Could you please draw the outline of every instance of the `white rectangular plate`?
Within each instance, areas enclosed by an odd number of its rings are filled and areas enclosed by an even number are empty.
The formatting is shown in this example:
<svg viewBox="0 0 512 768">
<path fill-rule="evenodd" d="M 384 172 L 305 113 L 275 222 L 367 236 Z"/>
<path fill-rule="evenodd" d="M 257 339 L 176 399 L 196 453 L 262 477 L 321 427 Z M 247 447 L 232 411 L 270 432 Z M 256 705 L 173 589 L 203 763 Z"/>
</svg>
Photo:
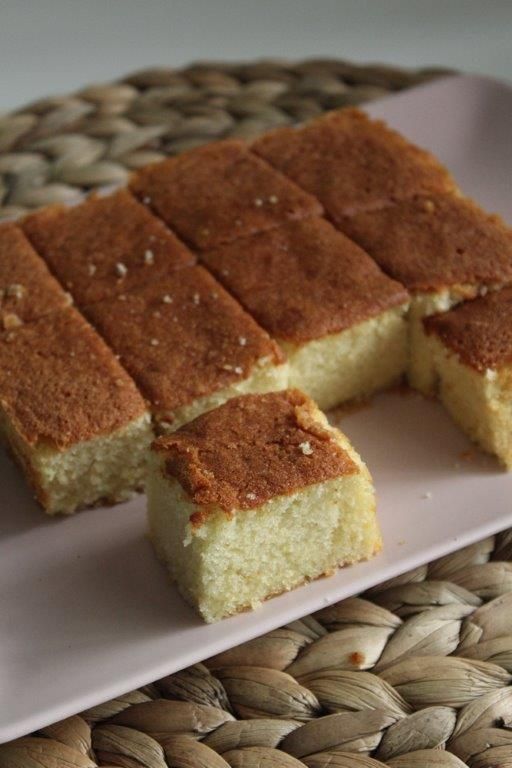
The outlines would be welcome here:
<svg viewBox="0 0 512 768">
<path fill-rule="evenodd" d="M 376 484 L 385 545 L 382 554 L 370 562 L 349 568 L 267 602 L 259 609 L 207 627 L 181 600 L 144 538 L 144 497 L 118 507 L 87 511 L 66 519 L 47 519 L 31 499 L 22 478 L 5 457 L 0 456 L 0 741 L 7 741 L 203 659 L 497 531 L 512 525 L 512 477 L 501 471 L 493 460 L 479 455 L 470 463 L 459 458 L 470 446 L 437 404 L 413 395 L 405 397 L 391 393 L 380 397 L 369 407 L 343 417 L 340 423 L 370 466 Z M 478 77 L 454 77 L 378 102 L 367 111 L 385 119 L 416 142 L 432 150 L 451 169 L 465 191 L 512 222 L 512 91 L 508 86 Z"/>
</svg>

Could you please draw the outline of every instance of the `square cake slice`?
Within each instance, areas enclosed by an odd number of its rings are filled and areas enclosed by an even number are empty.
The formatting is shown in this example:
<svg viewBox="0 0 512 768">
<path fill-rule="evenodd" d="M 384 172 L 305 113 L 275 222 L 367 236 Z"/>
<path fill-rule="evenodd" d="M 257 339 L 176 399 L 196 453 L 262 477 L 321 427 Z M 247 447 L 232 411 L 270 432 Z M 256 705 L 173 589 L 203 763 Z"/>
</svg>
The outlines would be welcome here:
<svg viewBox="0 0 512 768">
<path fill-rule="evenodd" d="M 496 455 L 505 467 L 512 471 L 512 288 L 508 287 L 460 305 L 449 312 L 429 317 L 424 320 L 431 363 L 435 373 L 437 389 L 440 399 L 455 420 L 471 438 L 487 451 Z"/>
<path fill-rule="evenodd" d="M 48 513 L 67 513 L 103 501 L 114 502 L 126 499 L 134 490 L 143 488 L 147 453 L 152 436 L 146 405 L 132 381 L 100 338 L 75 309 L 68 308 L 0 336 L 0 433 L 23 468 L 38 500 Z"/>
<path fill-rule="evenodd" d="M 264 392 L 286 388 L 288 380 L 288 368 L 280 349 L 257 324 L 203 267 L 190 267 L 156 284 L 147 284 L 132 292 L 85 308 L 89 318 L 120 358 L 121 362 L 132 376 L 150 405 L 155 422 L 162 431 L 172 430 L 232 397 L 247 392 Z"/>
<path fill-rule="evenodd" d="M 22 223 L 24 231 L 65 288 L 70 291 L 79 307 L 129 290 L 144 282 L 157 282 L 177 269 L 195 263 L 195 257 L 162 222 L 124 189 L 106 197 L 92 196 L 76 207 L 50 206 L 25 218 Z"/>
<path fill-rule="evenodd" d="M 369 471 L 343 434 L 330 426 L 313 401 L 296 389 L 283 392 L 239 397 L 185 425 L 174 434 L 157 439 L 153 446 L 148 482 L 148 516 L 150 536 L 157 553 L 168 568 L 180 591 L 208 623 L 260 604 L 265 599 L 291 589 L 304 582 L 332 573 L 337 567 L 369 558 L 382 547 L 375 511 L 375 496 Z"/>
<path fill-rule="evenodd" d="M 71 299 L 48 270 L 44 262 L 36 253 L 20 228 L 13 224 L 5 223 L 0 226 L 0 325 L 2 329 L 9 330 L 69 306 Z"/>
<path fill-rule="evenodd" d="M 405 371 L 407 331 L 405 316 L 408 304 L 408 294 L 400 284 L 387 277 L 367 254 L 325 220 L 318 217 L 296 222 L 202 253 L 203 261 L 270 335 L 276 339 L 288 357 L 290 386 L 301 389 L 316 400 L 321 408 L 328 409 L 350 399 L 365 397 L 399 380 Z"/>
<path fill-rule="evenodd" d="M 344 232 L 369 253 L 387 274 L 404 284 L 412 295 L 409 319 L 410 335 L 410 349 L 408 372 L 410 384 L 426 394 L 433 394 L 434 378 L 426 346 L 422 318 L 428 315 L 447 310 L 464 300 L 512 282 L 512 233 L 497 216 L 488 215 L 470 200 L 446 194 L 422 196 L 372 212 L 364 213 L 343 220 L 340 225 Z"/>
<path fill-rule="evenodd" d="M 193 247 L 204 249 L 270 228 L 289 219 L 300 218 L 320 213 L 321 207 L 317 201 L 251 152 L 242 141 L 226 140 L 193 150 L 143 169 L 136 174 L 131 183 L 131 190 Z"/>
<path fill-rule="evenodd" d="M 349 108 L 328 113 L 298 128 L 284 127 L 264 135 L 253 144 L 253 150 L 301 187 L 317 197 L 332 220 L 362 211 L 381 207 L 395 200 L 404 199 L 422 192 L 437 192 L 455 189 L 455 183 L 445 168 L 429 153 L 413 145 L 383 122 L 371 119 L 359 109 Z"/>
</svg>

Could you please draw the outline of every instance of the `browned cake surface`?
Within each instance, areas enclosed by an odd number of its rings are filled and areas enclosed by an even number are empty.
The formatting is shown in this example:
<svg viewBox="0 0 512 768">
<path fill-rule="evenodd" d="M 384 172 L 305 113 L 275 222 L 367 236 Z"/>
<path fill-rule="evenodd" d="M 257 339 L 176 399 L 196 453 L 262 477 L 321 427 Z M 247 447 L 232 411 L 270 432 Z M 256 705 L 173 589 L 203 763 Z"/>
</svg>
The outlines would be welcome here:
<svg viewBox="0 0 512 768">
<path fill-rule="evenodd" d="M 143 414 L 145 405 L 134 384 L 104 343 L 75 309 L 68 308 L 13 331 L 5 332 L 0 336 L 0 405 L 13 429 L 30 445 L 47 444 L 62 450 L 78 442 L 109 433 Z"/>
<path fill-rule="evenodd" d="M 176 478 L 194 503 L 204 507 L 215 506 L 227 511 L 258 507 L 276 496 L 292 493 L 305 487 L 341 476 L 355 473 L 359 470 L 348 455 L 316 420 L 312 401 L 296 389 L 262 395 L 248 395 L 232 399 L 222 406 L 199 417 L 168 437 L 159 438 L 154 444 L 154 449 L 164 455 L 168 475 Z M 193 522 L 199 525 L 208 513 L 208 508 L 195 516 Z"/>
<path fill-rule="evenodd" d="M 206 264 L 269 333 L 277 338 L 297 342 L 307 341 L 340 331 L 407 300 L 407 293 L 400 284 L 384 275 L 372 259 L 356 245 L 323 219 L 316 218 L 290 223 L 282 227 L 222 246 L 201 256 Z"/>
<path fill-rule="evenodd" d="M 157 284 L 147 284 L 129 294 L 93 305 L 86 310 L 93 323 L 120 357 L 122 363 L 132 375 L 156 413 L 166 413 L 247 377 L 258 360 L 265 356 L 276 362 L 280 360 L 280 352 L 268 336 L 208 272 L 201 267 L 190 267 Z"/>
<path fill-rule="evenodd" d="M 243 142 L 228 140 L 215 143 L 148 167 L 138 172 L 130 185 L 137 196 L 149 205 L 188 242 L 197 248 L 209 248 L 253 233 L 271 228 L 288 219 L 296 219 L 321 212 L 316 201 L 249 151 Z"/>
<path fill-rule="evenodd" d="M 317 196 L 331 218 L 337 221 L 340 217 L 383 206 L 393 200 L 406 198 L 418 193 L 453 189 L 454 183 L 448 173 L 433 156 L 408 142 L 380 121 L 372 121 L 361 111 L 352 108 L 332 112 L 297 129 L 286 127 L 267 134 L 255 142 L 253 149 L 261 156 L 307 191 Z"/>
<path fill-rule="evenodd" d="M 484 296 L 468 302 L 446 313 L 429 317 L 423 321 L 428 334 L 435 334 L 450 349 L 456 353 L 463 362 L 479 371 L 498 368 L 512 364 L 512 288 L 508 287 L 500 291 L 491 292 Z"/>
<path fill-rule="evenodd" d="M 69 305 L 71 299 L 49 272 L 45 264 L 37 255 L 21 230 L 15 224 L 0 224 L 0 324 L 3 329 L 12 329 L 26 322 L 30 322 Z"/>
<path fill-rule="evenodd" d="M 178 268 L 194 263 L 195 257 L 160 220 L 155 217 L 126 191 L 122 190 L 108 197 L 92 197 L 77 207 L 52 206 L 30 216 L 23 221 L 23 227 L 38 252 L 45 258 L 53 272 L 80 305 L 91 303 L 128 290 L 144 281 L 156 281 Z"/>
<path fill-rule="evenodd" d="M 497 217 L 488 215 L 470 201 L 449 195 L 433 195 L 419 197 L 381 210 L 352 217 L 340 224 L 341 228 L 373 257 L 385 271 L 412 291 L 434 291 L 448 286 L 504 283 L 512 280 L 512 234 Z"/>
</svg>

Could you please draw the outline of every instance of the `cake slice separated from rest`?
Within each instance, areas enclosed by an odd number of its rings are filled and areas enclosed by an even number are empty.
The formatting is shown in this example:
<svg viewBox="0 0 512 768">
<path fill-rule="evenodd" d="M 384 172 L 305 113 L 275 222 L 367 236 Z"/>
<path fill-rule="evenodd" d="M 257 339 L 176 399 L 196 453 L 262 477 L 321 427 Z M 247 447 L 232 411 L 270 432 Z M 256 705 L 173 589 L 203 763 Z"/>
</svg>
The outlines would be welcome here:
<svg viewBox="0 0 512 768">
<path fill-rule="evenodd" d="M 375 509 L 375 496 L 369 471 L 343 434 L 330 426 L 313 401 L 297 390 L 239 397 L 187 424 L 172 435 L 161 437 L 154 442 L 147 487 L 149 532 L 154 547 L 183 594 L 208 623 L 260 604 L 263 600 L 333 571 L 339 566 L 370 558 L 382 547 Z"/>
<path fill-rule="evenodd" d="M 445 313 L 429 317 L 424 320 L 427 337 L 427 347 L 435 374 L 438 394 L 442 402 L 455 420 L 471 438 L 487 451 L 496 455 L 505 467 L 512 471 L 512 288 L 509 287 L 472 300 Z"/>
<path fill-rule="evenodd" d="M 139 199 L 149 206 L 190 245 L 199 249 L 214 247 L 219 244 L 271 228 L 285 221 L 319 214 L 322 208 L 317 201 L 261 159 L 250 152 L 244 142 L 232 139 L 210 144 L 144 168 L 133 177 L 130 186 Z"/>
<path fill-rule="evenodd" d="M 328 113 L 297 128 L 285 127 L 267 133 L 253 143 L 252 149 L 299 186 L 317 197 L 330 218 L 336 223 L 340 218 L 362 211 L 376 209 L 396 200 L 406 199 L 416 194 L 456 190 L 456 185 L 449 173 L 432 154 L 412 144 L 382 121 L 370 119 L 364 112 L 354 108 L 346 108 Z"/>
<path fill-rule="evenodd" d="M 324 219 L 311 218 L 296 222 L 228 244 L 202 254 L 203 261 L 270 335 L 276 339 L 287 355 L 290 369 L 290 386 L 299 388 L 315 399 L 321 408 L 328 409 L 348 400 L 365 397 L 400 380 L 406 368 L 407 326 L 405 316 L 408 305 L 408 295 L 403 286 L 386 276 L 367 254 Z"/>
<path fill-rule="evenodd" d="M 20 228 L 12 223 L 0 224 L 0 329 L 10 330 L 69 306 L 71 298 L 50 273 L 45 263 L 36 253 Z"/>
<path fill-rule="evenodd" d="M 74 207 L 59 205 L 50 206 L 26 217 L 22 222 L 23 229 L 40 255 L 44 258 L 61 283 L 73 296 L 77 305 L 82 306 L 128 291 L 144 282 L 156 282 L 178 269 L 195 263 L 196 258 L 164 224 L 124 189 L 108 196 L 93 195 L 81 204 Z"/>
<path fill-rule="evenodd" d="M 488 215 L 470 200 L 446 194 L 417 197 L 379 210 L 346 218 L 338 224 L 344 231 L 372 256 L 386 273 L 402 283 L 410 291 L 408 379 L 410 383 L 425 394 L 433 394 L 435 381 L 427 348 L 422 320 L 425 316 L 447 310 L 464 300 L 508 284 L 512 282 L 512 233 L 497 216 Z"/>
<path fill-rule="evenodd" d="M 152 435 L 147 408 L 135 385 L 91 326 L 71 307 L 0 335 L 0 434 L 24 470 L 37 498 L 48 513 L 67 513 L 102 501 L 113 502 L 124 500 L 144 485 L 147 454 Z"/>
<path fill-rule="evenodd" d="M 149 404 L 157 427 L 163 431 L 173 430 L 203 412 L 219 405 L 235 395 L 251 392 L 265 392 L 286 388 L 288 381 L 288 366 L 281 351 L 265 332 L 202 266 L 185 268 L 162 281 L 141 286 L 130 293 L 91 305 L 85 309 L 89 318 L 119 357 L 121 362 L 133 377 Z"/>
</svg>

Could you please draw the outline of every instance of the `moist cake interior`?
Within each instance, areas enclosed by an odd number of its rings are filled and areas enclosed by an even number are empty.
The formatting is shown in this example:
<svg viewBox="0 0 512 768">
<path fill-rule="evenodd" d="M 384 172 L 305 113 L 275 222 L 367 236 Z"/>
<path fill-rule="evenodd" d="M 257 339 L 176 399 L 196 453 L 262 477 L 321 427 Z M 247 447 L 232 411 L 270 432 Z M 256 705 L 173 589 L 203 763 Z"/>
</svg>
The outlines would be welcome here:
<svg viewBox="0 0 512 768">
<path fill-rule="evenodd" d="M 435 379 L 422 322 L 423 317 L 445 311 L 465 300 L 487 291 L 497 289 L 512 282 L 512 236 L 501 220 L 484 212 L 473 202 L 458 196 L 439 194 L 418 197 L 385 207 L 381 210 L 345 218 L 340 225 L 344 231 L 372 256 L 386 273 L 402 283 L 411 292 L 411 305 L 409 315 L 409 347 L 408 378 L 411 385 L 428 395 L 434 394 Z"/>
<path fill-rule="evenodd" d="M 236 398 L 179 429 L 176 433 L 155 441 L 148 487 L 148 518 L 152 542 L 186 599 L 196 607 L 206 621 L 211 622 L 244 609 L 256 607 L 262 600 L 329 572 L 338 566 L 371 557 L 381 546 L 375 514 L 375 496 L 368 470 L 343 434 L 333 428 L 311 400 L 296 390 Z"/>
<path fill-rule="evenodd" d="M 201 257 L 205 264 L 271 336 L 276 339 L 288 357 L 290 386 L 299 388 L 315 399 L 321 408 L 328 409 L 348 400 L 365 397 L 400 380 L 406 369 L 406 313 L 409 297 L 402 285 L 386 276 L 366 253 L 324 219 L 309 218 L 254 235 L 203 253 Z"/>
<path fill-rule="evenodd" d="M 151 437 L 149 418 L 145 404 L 134 384 L 104 342 L 74 308 L 70 308 L 0 335 L 0 424 L 3 437 L 24 468 L 38 498 L 49 513 L 72 512 L 77 508 L 105 501 L 119 502 L 144 485 L 146 456 Z"/>
<path fill-rule="evenodd" d="M 512 288 L 506 288 L 468 302 L 447 313 L 427 318 L 424 322 L 431 365 L 435 373 L 437 395 L 454 419 L 471 438 L 487 451 L 496 455 L 505 467 L 512 468 Z"/>
</svg>

